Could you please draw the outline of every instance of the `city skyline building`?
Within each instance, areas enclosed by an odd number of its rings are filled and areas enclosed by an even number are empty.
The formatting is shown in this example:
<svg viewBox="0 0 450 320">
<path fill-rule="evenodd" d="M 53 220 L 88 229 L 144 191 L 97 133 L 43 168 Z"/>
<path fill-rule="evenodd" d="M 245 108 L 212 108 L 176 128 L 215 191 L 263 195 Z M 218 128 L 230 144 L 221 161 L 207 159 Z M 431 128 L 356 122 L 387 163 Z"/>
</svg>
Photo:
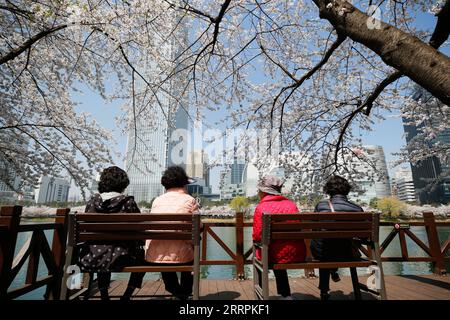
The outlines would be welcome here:
<svg viewBox="0 0 450 320">
<path fill-rule="evenodd" d="M 26 200 L 31 201 L 35 198 L 33 186 L 24 183 L 18 172 L 22 171 L 23 175 L 25 167 L 14 167 L 5 154 L 1 154 L 0 157 L 0 199 L 9 201 L 13 200 Z M 29 145 L 29 139 L 19 135 L 14 139 L 9 138 L 8 141 L 15 149 L 22 150 L 25 155 Z"/>
<path fill-rule="evenodd" d="M 408 164 L 408 167 L 403 167 L 399 168 L 392 179 L 392 189 L 395 190 L 395 194 L 393 191 L 393 196 L 397 197 L 399 200 L 407 202 L 414 202 L 417 200 L 414 185 L 411 168 Z"/>
<path fill-rule="evenodd" d="M 234 162 L 231 164 L 230 173 L 230 183 L 233 184 L 241 184 L 242 182 L 244 169 L 246 164 L 244 160 L 235 158 Z"/>
<path fill-rule="evenodd" d="M 210 186 L 210 170 L 208 160 L 208 155 L 202 150 L 195 150 L 188 152 L 187 156 L 186 167 L 186 172 L 188 176 L 197 179 L 204 179 L 206 186 Z"/>
<path fill-rule="evenodd" d="M 416 197 L 420 204 L 441 203 L 446 203 L 450 202 L 450 164 L 444 162 L 436 156 L 433 155 L 422 160 L 417 163 L 411 165 L 412 174 Z M 405 117 L 402 117 L 403 126 L 407 145 L 421 132 L 421 129 L 427 126 L 433 126 L 433 120 L 425 121 L 419 126 L 409 122 Z M 431 94 L 417 85 L 412 95 L 412 99 L 425 103 L 429 103 L 434 98 Z M 450 126 L 435 138 L 436 140 L 450 145 Z"/>
<path fill-rule="evenodd" d="M 21 180 L 16 174 L 14 170 L 10 167 L 3 166 L 3 162 L 0 162 L 0 172 L 1 176 L 0 183 L 0 199 L 12 199 L 17 198 L 17 191 L 20 187 Z"/>
<path fill-rule="evenodd" d="M 35 199 L 36 203 L 41 204 L 49 203 L 54 202 L 67 202 L 69 193 L 70 186 L 70 182 L 62 178 L 58 178 L 46 176 L 42 176 L 39 180 L 38 188 L 35 191 Z"/>
<path fill-rule="evenodd" d="M 164 91 L 156 94 L 156 98 L 151 102 L 153 107 L 152 114 L 133 117 L 131 121 L 133 130 L 129 130 L 127 140 L 125 166 L 130 182 L 126 192 L 134 197 L 137 203 L 144 201 L 149 202 L 156 197 L 164 193 L 164 189 L 161 183 L 161 178 L 164 171 L 168 166 L 175 165 L 186 167 L 188 137 L 186 135 L 188 128 L 188 103 L 181 93 L 185 79 L 173 77 L 163 85 Z M 170 60 L 174 58 L 182 48 L 180 44 L 164 42 L 162 35 L 154 35 L 155 43 L 160 46 L 161 52 Z M 158 76 L 163 70 L 153 61 L 148 61 L 147 69 L 150 73 Z M 187 38 L 187 29 L 180 34 L 181 44 L 183 36 Z M 178 22 L 174 18 L 173 23 Z M 146 83 L 141 85 L 145 87 Z"/>
<path fill-rule="evenodd" d="M 361 175 L 361 178 L 352 179 L 356 184 L 358 186 L 359 190 L 351 192 L 349 196 L 357 202 L 369 204 L 373 198 L 378 198 L 389 197 L 391 194 L 391 190 L 388 171 L 383 147 L 378 145 L 366 145 L 352 150 L 366 159 L 353 164 L 353 170 Z"/>
</svg>

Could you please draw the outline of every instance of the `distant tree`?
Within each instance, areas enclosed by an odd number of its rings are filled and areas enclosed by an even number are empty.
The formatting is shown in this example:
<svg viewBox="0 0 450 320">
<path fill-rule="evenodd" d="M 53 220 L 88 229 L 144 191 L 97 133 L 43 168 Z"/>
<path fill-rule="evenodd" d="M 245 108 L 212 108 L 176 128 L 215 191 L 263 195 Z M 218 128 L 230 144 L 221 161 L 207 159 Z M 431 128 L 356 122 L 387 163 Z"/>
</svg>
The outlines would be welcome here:
<svg viewBox="0 0 450 320">
<path fill-rule="evenodd" d="M 236 196 L 238 197 L 233 198 L 230 203 L 230 207 L 237 212 L 245 212 L 248 208 L 250 204 L 247 198 L 240 196 Z"/>
<path fill-rule="evenodd" d="M 377 202 L 380 200 L 376 197 L 375 197 L 371 199 L 369 203 L 369 206 L 374 209 L 377 209 Z"/>
<path fill-rule="evenodd" d="M 317 204 L 319 202 L 323 199 L 323 196 L 322 195 L 312 194 L 310 195 L 304 196 L 300 196 L 296 201 L 299 206 L 305 208 L 307 208 L 312 211 Z"/>
<path fill-rule="evenodd" d="M 382 198 L 377 201 L 377 207 L 383 214 L 388 216 L 389 218 L 396 217 L 402 214 L 406 209 L 406 204 L 396 198 L 392 197 L 384 197 L 386 198 Z"/>
<path fill-rule="evenodd" d="M 253 203 L 254 204 L 259 202 L 259 198 L 258 195 L 254 195 L 256 196 L 248 197 L 247 198 L 247 199 L 249 203 Z"/>
</svg>

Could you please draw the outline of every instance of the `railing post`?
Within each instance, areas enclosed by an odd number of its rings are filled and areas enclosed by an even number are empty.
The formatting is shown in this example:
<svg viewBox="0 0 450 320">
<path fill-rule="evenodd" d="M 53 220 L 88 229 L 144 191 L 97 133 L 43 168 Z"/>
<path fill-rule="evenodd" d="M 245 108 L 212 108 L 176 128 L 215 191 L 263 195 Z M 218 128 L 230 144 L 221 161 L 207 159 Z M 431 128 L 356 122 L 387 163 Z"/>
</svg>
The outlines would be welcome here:
<svg viewBox="0 0 450 320">
<path fill-rule="evenodd" d="M 62 277 L 64 273 L 65 255 L 67 240 L 68 225 L 67 225 L 70 208 L 64 208 L 62 209 L 57 209 L 56 214 L 55 223 L 59 225 L 54 231 L 52 243 L 52 254 L 54 258 L 56 269 L 54 275 L 54 280 L 47 288 L 46 299 L 53 300 L 60 300 L 60 293 Z"/>
<path fill-rule="evenodd" d="M 245 279 L 244 262 L 245 264 L 244 253 L 244 248 L 243 244 L 244 240 L 244 212 L 236 212 L 236 221 L 235 225 L 236 239 L 236 277 L 239 281 Z"/>
<path fill-rule="evenodd" d="M 0 300 L 6 300 L 8 288 L 10 284 L 11 269 L 14 258 L 15 249 L 17 240 L 18 230 L 20 223 L 22 208 L 21 206 L 5 206 L 0 208 L 0 226 L 4 226 L 8 229 L 1 233 L 1 239 L 0 243 L 1 247 L 0 252 Z"/>
<path fill-rule="evenodd" d="M 435 260 L 433 263 L 433 272 L 438 275 L 442 275 L 446 273 L 444 258 L 444 256 L 441 251 L 440 242 L 437 230 L 434 214 L 431 212 L 424 212 L 423 214 L 424 220 L 428 241 L 429 246 L 432 256 Z"/>
</svg>

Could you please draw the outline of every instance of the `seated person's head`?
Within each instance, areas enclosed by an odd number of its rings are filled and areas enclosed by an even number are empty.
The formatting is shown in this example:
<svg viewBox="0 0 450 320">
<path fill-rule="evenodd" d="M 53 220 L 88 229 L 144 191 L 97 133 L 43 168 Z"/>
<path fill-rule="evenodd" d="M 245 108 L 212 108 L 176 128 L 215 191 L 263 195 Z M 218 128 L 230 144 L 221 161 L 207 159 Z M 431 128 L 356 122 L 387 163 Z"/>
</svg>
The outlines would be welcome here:
<svg viewBox="0 0 450 320">
<path fill-rule="evenodd" d="M 258 189 L 258 195 L 260 199 L 269 194 L 272 195 L 281 195 L 281 191 L 283 184 L 282 180 L 275 176 L 269 175 L 261 178 L 259 182 L 257 187 Z"/>
<path fill-rule="evenodd" d="M 335 175 L 334 175 L 330 177 L 326 183 L 323 188 L 324 193 L 329 195 L 331 197 L 337 195 L 342 195 L 347 196 L 352 188 L 350 184 L 345 178 Z"/>
<path fill-rule="evenodd" d="M 161 179 L 161 183 L 164 187 L 166 190 L 174 188 L 185 188 L 186 185 L 192 182 L 190 178 L 187 175 L 185 171 L 182 167 L 178 166 L 173 166 L 169 167 L 165 170 Z"/>
<path fill-rule="evenodd" d="M 99 193 L 114 192 L 123 193 L 125 189 L 126 189 L 130 182 L 128 178 L 127 173 L 123 170 L 116 166 L 112 166 L 103 170 L 100 176 L 100 180 L 98 184 L 98 189 Z"/>
</svg>

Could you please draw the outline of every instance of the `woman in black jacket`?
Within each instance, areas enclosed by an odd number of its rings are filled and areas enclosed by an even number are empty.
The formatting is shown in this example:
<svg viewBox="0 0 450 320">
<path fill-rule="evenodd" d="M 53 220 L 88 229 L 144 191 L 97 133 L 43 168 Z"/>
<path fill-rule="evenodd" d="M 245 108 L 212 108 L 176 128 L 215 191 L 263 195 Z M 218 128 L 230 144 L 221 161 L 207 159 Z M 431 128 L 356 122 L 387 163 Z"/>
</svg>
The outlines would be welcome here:
<svg viewBox="0 0 450 320">
<path fill-rule="evenodd" d="M 144 260 L 143 241 L 100 242 L 90 241 L 85 243 L 81 246 L 78 258 L 78 264 L 83 272 L 97 273 L 98 285 L 101 295 L 102 300 L 109 300 L 108 290 L 111 278 L 111 272 L 120 271 L 123 267 L 138 264 L 142 264 Z M 93 195 L 86 205 L 85 213 L 141 213 L 134 200 L 133 196 L 127 196 L 123 194 L 124 191 L 129 184 L 129 180 L 125 171 L 115 166 L 113 166 L 103 170 L 101 174 L 98 189 L 99 193 Z M 127 288 L 121 300 L 128 300 L 131 296 L 136 287 L 141 287 L 145 273 L 131 273 Z"/>
<path fill-rule="evenodd" d="M 347 196 L 351 190 L 351 186 L 347 180 L 339 176 L 335 175 L 330 177 L 324 186 L 323 191 L 330 196 L 330 200 L 324 200 L 318 203 L 315 208 L 315 212 L 363 212 L 363 208 L 347 200 Z M 314 258 L 321 261 L 346 261 L 358 258 L 358 253 L 353 244 L 352 239 L 315 239 L 311 241 L 311 252 Z M 319 269 L 319 288 L 321 292 L 321 299 L 326 301 L 329 297 L 329 282 L 330 274 L 334 282 L 341 281 L 337 273 L 337 269 Z"/>
</svg>

